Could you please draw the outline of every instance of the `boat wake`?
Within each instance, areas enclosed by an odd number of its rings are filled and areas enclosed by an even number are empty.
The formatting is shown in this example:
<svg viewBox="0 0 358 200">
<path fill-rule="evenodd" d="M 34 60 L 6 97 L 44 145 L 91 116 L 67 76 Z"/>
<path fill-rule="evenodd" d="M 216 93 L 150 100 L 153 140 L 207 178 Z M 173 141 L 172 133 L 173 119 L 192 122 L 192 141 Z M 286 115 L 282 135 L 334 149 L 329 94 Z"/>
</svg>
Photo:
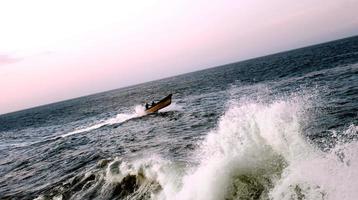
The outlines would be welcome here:
<svg viewBox="0 0 358 200">
<path fill-rule="evenodd" d="M 134 111 L 131 113 L 121 113 L 116 115 L 116 117 L 110 118 L 103 121 L 99 123 L 92 125 L 88 127 L 83 127 L 65 134 L 61 135 L 61 137 L 67 137 L 76 134 L 91 131 L 100 128 L 104 126 L 122 123 L 131 119 L 139 117 L 146 115 L 144 107 L 140 105 L 138 105 L 134 107 Z"/>
<path fill-rule="evenodd" d="M 164 200 L 168 199 L 181 200 L 200 200 L 271 199 L 275 200 L 290 199 L 330 200 L 343 199 L 355 199 L 358 194 L 358 170 L 358 141 L 352 141 L 338 144 L 327 152 L 323 152 L 305 138 L 302 125 L 309 117 L 307 99 L 300 97 L 291 97 L 267 104 L 255 102 L 245 102 L 231 105 L 219 121 L 217 128 L 209 132 L 194 153 L 197 164 L 183 165 L 155 156 L 134 160 L 122 160 L 118 158 L 100 161 L 95 168 L 68 181 L 60 188 L 55 189 L 51 194 L 58 198 L 87 199 L 91 198 L 106 199 L 153 199 Z M 351 135 L 357 134 L 358 127 L 352 124 L 345 131 L 336 134 Z M 50 196 L 43 194 L 38 199 L 45 199 Z"/>
<path fill-rule="evenodd" d="M 111 118 L 104 120 L 103 121 L 87 127 L 80 128 L 76 130 L 69 132 L 65 134 L 61 135 L 61 137 L 67 137 L 75 134 L 87 132 L 109 125 L 118 124 L 125 122 L 131 119 L 138 118 L 146 115 L 145 109 L 142 105 L 138 105 L 134 107 L 133 112 L 129 113 L 121 113 L 116 115 L 116 117 Z M 180 111 L 183 109 L 182 106 L 175 103 L 172 103 L 172 104 L 165 108 L 159 111 L 159 112 Z"/>
</svg>

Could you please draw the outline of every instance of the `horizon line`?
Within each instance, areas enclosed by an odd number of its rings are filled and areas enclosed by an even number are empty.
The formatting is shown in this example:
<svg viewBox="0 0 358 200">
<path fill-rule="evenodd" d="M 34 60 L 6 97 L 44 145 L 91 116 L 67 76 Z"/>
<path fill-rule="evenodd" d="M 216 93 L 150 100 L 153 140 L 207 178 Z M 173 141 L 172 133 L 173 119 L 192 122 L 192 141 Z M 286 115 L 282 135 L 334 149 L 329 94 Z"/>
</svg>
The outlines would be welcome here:
<svg viewBox="0 0 358 200">
<path fill-rule="evenodd" d="M 183 76 L 189 74 L 207 70 L 215 68 L 223 67 L 229 65 L 237 63 L 244 62 L 269 56 L 285 53 L 315 46 L 347 39 L 355 37 L 358 37 L 358 34 L 354 34 L 356 35 L 352 35 L 332 40 L 316 43 L 309 44 L 306 46 L 301 46 L 296 48 L 288 49 L 258 56 L 250 57 L 245 59 L 234 61 L 230 61 L 226 63 L 214 66 L 205 67 L 201 69 L 187 72 L 179 74 L 176 74 L 157 79 L 131 84 L 126 85 L 106 90 L 88 94 L 83 94 L 83 95 L 70 98 L 47 103 L 29 107 L 25 107 L 25 108 L 4 113 L 0 113 L 0 117 L 5 115 L 9 115 L 21 112 L 51 105 L 60 103 L 62 102 L 74 100 L 82 98 L 109 92 L 137 86 L 148 83 L 150 83 L 175 77 L 179 76 Z"/>
</svg>

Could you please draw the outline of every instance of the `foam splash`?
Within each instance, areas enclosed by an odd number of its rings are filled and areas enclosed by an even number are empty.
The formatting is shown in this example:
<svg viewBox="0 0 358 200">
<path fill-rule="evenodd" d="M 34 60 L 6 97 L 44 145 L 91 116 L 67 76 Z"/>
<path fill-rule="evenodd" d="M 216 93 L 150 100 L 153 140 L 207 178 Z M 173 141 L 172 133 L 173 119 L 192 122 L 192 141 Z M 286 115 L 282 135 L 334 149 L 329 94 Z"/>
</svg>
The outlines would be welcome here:
<svg viewBox="0 0 358 200">
<path fill-rule="evenodd" d="M 174 102 L 173 101 L 170 105 L 158 111 L 161 112 L 176 111 L 181 111 L 183 110 L 183 106 Z"/>
<path fill-rule="evenodd" d="M 138 105 L 134 107 L 134 112 L 130 113 L 121 113 L 116 115 L 116 117 L 111 118 L 99 123 L 93 125 L 88 127 L 81 128 L 77 130 L 61 135 L 61 137 L 67 137 L 76 134 L 86 132 L 100 128 L 107 125 L 111 125 L 115 124 L 122 123 L 130 119 L 131 119 L 143 116 L 146 114 L 145 111 L 144 107 L 140 105 Z"/>
<path fill-rule="evenodd" d="M 218 127 L 207 135 L 198 152 L 199 165 L 187 171 L 187 175 L 182 178 L 182 186 L 177 194 L 165 194 L 163 199 L 190 200 L 247 199 L 317 199 L 321 200 L 354 199 L 358 194 L 358 174 L 356 170 L 358 166 L 358 142 L 345 143 L 340 145 L 330 152 L 325 153 L 312 146 L 303 136 L 301 125 L 309 113 L 305 113 L 307 103 L 304 99 L 295 97 L 288 100 L 279 100 L 269 104 L 249 102 L 239 105 L 233 105 L 220 120 Z M 346 132 L 357 133 L 357 127 L 352 124 Z M 336 153 L 339 148 L 339 154 Z"/>
<path fill-rule="evenodd" d="M 179 187 L 177 181 L 178 172 L 174 167 L 173 163 L 160 157 L 161 156 L 152 155 L 151 157 L 143 159 L 136 160 L 132 162 L 120 161 L 122 160 L 117 158 L 108 165 L 106 172 L 106 183 L 114 183 L 123 182 L 124 179 L 130 176 L 134 176 L 136 178 L 137 190 L 136 195 L 142 197 L 146 195 L 148 197 L 142 199 L 157 199 L 164 190 L 167 193 L 175 193 L 177 188 Z M 131 199 L 137 199 L 136 197 Z"/>
<path fill-rule="evenodd" d="M 227 199 L 246 198 L 264 193 L 268 194 L 269 188 L 279 177 L 283 169 L 293 157 L 298 157 L 303 154 L 307 154 L 310 149 L 300 135 L 298 115 L 300 108 L 293 103 L 281 100 L 269 105 L 254 103 L 248 103 L 241 105 L 235 105 L 230 108 L 221 119 L 217 129 L 209 133 L 202 144 L 198 153 L 201 164 L 183 179 L 183 187 L 175 199 Z M 253 182 L 254 185 L 250 186 L 244 182 Z M 254 190 L 260 188 L 258 192 Z"/>
<path fill-rule="evenodd" d="M 358 171 L 356 170 L 358 167 L 358 141 L 350 141 L 352 142 L 340 143 L 337 145 L 327 153 L 321 153 L 311 154 L 303 160 L 294 162 L 284 170 L 282 178 L 276 185 L 271 192 L 272 199 L 320 199 L 335 200 L 339 199 L 348 200 L 355 199 L 358 195 Z M 358 130 L 358 126 L 351 125 L 348 129 L 340 133 L 341 135 L 348 134 L 357 134 Z"/>
</svg>

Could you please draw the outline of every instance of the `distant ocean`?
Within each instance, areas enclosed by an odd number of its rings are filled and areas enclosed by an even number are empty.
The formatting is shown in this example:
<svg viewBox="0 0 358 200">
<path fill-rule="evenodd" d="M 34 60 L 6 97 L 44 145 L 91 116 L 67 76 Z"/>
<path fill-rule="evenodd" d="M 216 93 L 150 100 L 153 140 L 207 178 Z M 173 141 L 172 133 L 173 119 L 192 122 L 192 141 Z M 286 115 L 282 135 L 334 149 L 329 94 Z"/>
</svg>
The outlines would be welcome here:
<svg viewBox="0 0 358 200">
<path fill-rule="evenodd" d="M 312 199 L 325 200 L 352 200 L 358 197 L 358 36 L 204 70 L 97 94 L 7 114 L 0 116 L 0 199 L 86 199 L 225 200 L 251 199 L 294 200 Z M 173 104 L 157 113 L 145 116 L 143 104 L 173 93 Z"/>
</svg>

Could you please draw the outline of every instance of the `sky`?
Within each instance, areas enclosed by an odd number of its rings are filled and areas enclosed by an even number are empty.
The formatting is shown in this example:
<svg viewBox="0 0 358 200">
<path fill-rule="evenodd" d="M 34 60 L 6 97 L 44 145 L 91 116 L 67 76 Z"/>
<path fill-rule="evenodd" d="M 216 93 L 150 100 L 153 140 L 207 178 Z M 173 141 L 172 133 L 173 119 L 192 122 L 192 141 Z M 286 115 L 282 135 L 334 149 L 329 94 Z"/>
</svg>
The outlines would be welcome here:
<svg viewBox="0 0 358 200">
<path fill-rule="evenodd" d="M 298 1 L 276 0 L 235 0 L 230 1 L 220 0 L 169 0 L 137 0 L 76 0 L 34 0 L 30 1 L 14 0 L 0 0 L 0 114 L 77 97 L 175 75 L 301 47 L 351 36 L 358 35 L 358 0 L 302 0 Z"/>
</svg>

